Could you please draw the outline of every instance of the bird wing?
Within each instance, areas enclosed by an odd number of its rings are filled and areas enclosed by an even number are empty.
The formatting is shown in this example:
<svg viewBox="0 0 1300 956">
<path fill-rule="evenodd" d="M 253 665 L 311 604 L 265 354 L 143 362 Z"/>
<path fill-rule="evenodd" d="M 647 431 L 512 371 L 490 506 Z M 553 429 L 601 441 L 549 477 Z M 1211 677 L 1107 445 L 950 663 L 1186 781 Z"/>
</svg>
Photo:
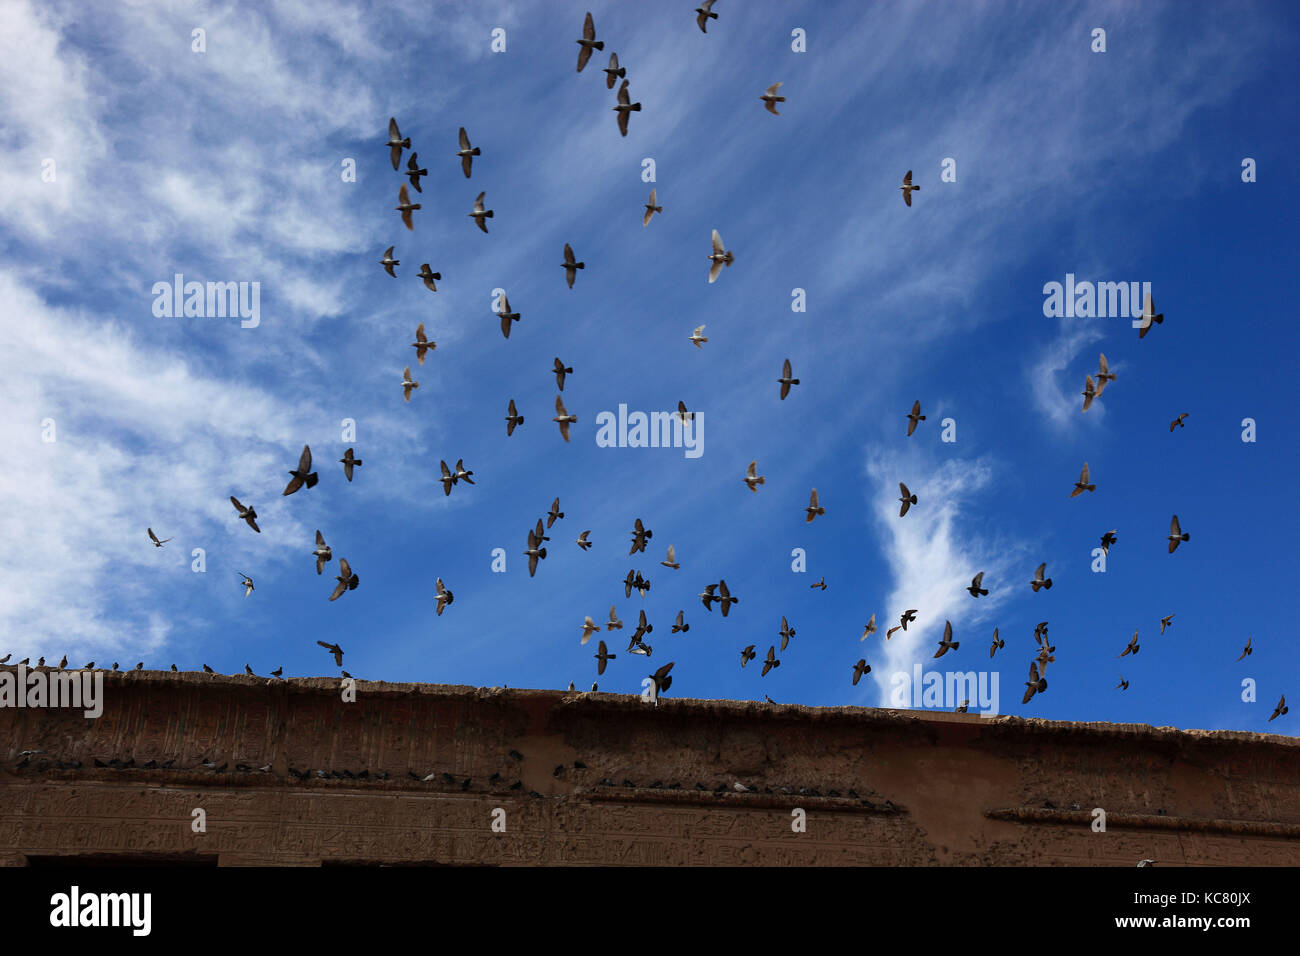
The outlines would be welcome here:
<svg viewBox="0 0 1300 956">
<path fill-rule="evenodd" d="M 819 499 L 817 489 L 813 488 L 810 495 L 810 507 L 815 510 L 819 507 Z"/>
<path fill-rule="evenodd" d="M 304 474 L 310 472 L 312 464 L 312 457 L 310 449 L 308 445 L 304 445 L 298 464 L 298 471 Z"/>
<path fill-rule="evenodd" d="M 782 82 L 776 82 L 768 87 L 766 91 L 766 95 L 775 95 L 777 91 L 782 84 Z"/>
<path fill-rule="evenodd" d="M 459 130 L 459 142 L 461 149 L 467 150 L 471 148 L 471 144 L 465 128 L 461 127 Z"/>
<path fill-rule="evenodd" d="M 402 139 L 398 125 L 395 118 L 390 118 L 390 120 L 388 128 L 390 140 L 398 140 Z"/>
<path fill-rule="evenodd" d="M 792 367 L 789 359 L 788 358 L 783 361 L 783 377 L 787 379 L 792 378 Z"/>
<path fill-rule="evenodd" d="M 1101 352 L 1099 360 L 1099 368 L 1100 374 L 1104 375 L 1108 374 L 1108 363 L 1105 354 Z"/>
<path fill-rule="evenodd" d="M 160 541 L 150 527 L 147 529 L 149 538 L 156 544 Z"/>
<path fill-rule="evenodd" d="M 912 172 L 910 169 L 905 175 L 903 181 L 904 184 L 909 186 L 912 185 Z"/>
<path fill-rule="evenodd" d="M 624 79 L 618 90 L 617 96 L 617 100 L 620 105 L 627 106 L 631 105 L 629 90 L 629 81 Z M 625 121 L 626 113 L 621 111 L 620 118 Z"/>
<path fill-rule="evenodd" d="M 709 282 L 711 283 L 715 282 L 723 267 L 722 262 L 714 261 L 710 268 L 709 275 Z"/>
<path fill-rule="evenodd" d="M 594 21 L 591 13 L 587 11 L 584 23 L 583 34 L 583 39 L 590 41 L 595 39 Z"/>
<path fill-rule="evenodd" d="M 1080 479 L 1080 483 L 1085 485 L 1089 483 L 1089 477 L 1090 471 L 1088 463 L 1085 462 L 1081 470 Z"/>
<path fill-rule="evenodd" d="M 979 589 L 982 584 L 982 580 L 985 572 L 981 571 L 972 579 L 972 587 Z"/>
<path fill-rule="evenodd" d="M 626 137 L 628 130 L 629 116 L 629 112 L 625 111 L 620 111 L 617 115 L 617 123 L 622 135 Z"/>
<path fill-rule="evenodd" d="M 566 243 L 564 247 L 564 256 L 566 264 L 570 264 L 575 262 L 575 257 L 570 244 Z M 560 360 L 557 359 L 557 365 Z"/>
<path fill-rule="evenodd" d="M 669 544 L 667 551 L 667 562 L 671 564 L 676 564 L 675 549 L 675 545 Z"/>
<path fill-rule="evenodd" d="M 325 539 L 323 537 L 322 533 L 318 530 L 316 530 L 315 535 L 316 546 L 323 549 L 326 545 Z"/>
<path fill-rule="evenodd" d="M 1045 572 L 1045 562 L 1040 564 L 1036 570 L 1034 576 L 1036 580 L 1043 580 Z"/>
<path fill-rule="evenodd" d="M 239 500 L 233 496 L 230 496 L 230 500 L 235 509 L 242 513 L 246 510 Z"/>
<path fill-rule="evenodd" d="M 1177 516 L 1176 514 L 1172 516 L 1170 528 L 1170 532 L 1174 535 L 1181 535 L 1181 530 Z"/>
</svg>

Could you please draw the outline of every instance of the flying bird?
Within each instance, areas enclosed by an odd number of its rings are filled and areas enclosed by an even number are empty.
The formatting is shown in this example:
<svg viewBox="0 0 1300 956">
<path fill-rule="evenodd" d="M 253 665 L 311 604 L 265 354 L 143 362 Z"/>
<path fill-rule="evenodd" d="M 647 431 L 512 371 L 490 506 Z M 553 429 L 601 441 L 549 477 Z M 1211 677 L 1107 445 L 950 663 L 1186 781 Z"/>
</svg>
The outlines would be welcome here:
<svg viewBox="0 0 1300 956">
<path fill-rule="evenodd" d="M 1005 646 L 1005 640 L 999 638 L 999 628 L 995 628 L 990 649 L 990 658 L 992 659 L 997 651 Z"/>
<path fill-rule="evenodd" d="M 403 388 L 405 401 L 409 404 L 412 390 L 419 387 L 419 383 L 411 379 L 409 365 L 404 368 L 403 374 L 403 378 L 400 384 Z"/>
<path fill-rule="evenodd" d="M 1099 370 L 1096 377 L 1096 387 L 1095 392 L 1096 396 L 1100 396 L 1104 390 L 1107 384 L 1116 380 L 1116 375 L 1110 372 L 1107 360 L 1104 353 L 1100 353 L 1099 362 Z"/>
<path fill-rule="evenodd" d="M 425 361 L 427 352 L 436 348 L 436 344 L 429 341 L 426 334 L 424 324 L 422 321 L 417 327 L 416 334 L 416 341 L 410 344 L 417 352 L 417 358 L 418 364 L 423 365 Z"/>
<path fill-rule="evenodd" d="M 695 412 L 689 412 L 683 400 L 679 400 L 677 408 L 677 414 L 683 425 L 690 421 L 694 420 Z"/>
<path fill-rule="evenodd" d="M 604 50 L 604 43 L 595 40 L 595 29 L 591 12 L 587 12 L 583 28 L 583 38 L 576 41 L 580 46 L 580 50 L 577 63 L 577 72 L 581 72 L 588 62 L 594 50 Z"/>
<path fill-rule="evenodd" d="M 239 518 L 243 520 L 256 532 L 260 533 L 260 529 L 256 522 L 257 515 L 255 510 L 252 506 L 245 508 L 235 496 L 230 496 L 230 501 L 237 511 Z"/>
<path fill-rule="evenodd" d="M 865 640 L 869 636 L 877 631 L 876 616 L 874 611 L 868 623 L 864 627 L 863 635 L 860 638 L 860 642 Z"/>
<path fill-rule="evenodd" d="M 577 422 L 577 417 L 568 413 L 563 404 L 561 396 L 557 394 L 555 403 L 557 414 L 552 420 L 559 424 L 560 433 L 566 442 L 570 441 L 570 425 Z"/>
<path fill-rule="evenodd" d="M 901 495 L 899 499 L 901 506 L 899 516 L 902 517 L 907 514 L 911 506 L 917 503 L 917 496 L 911 492 L 905 484 L 901 482 L 899 484 Z"/>
<path fill-rule="evenodd" d="M 410 138 L 402 138 L 396 119 L 391 117 L 388 128 L 389 138 L 385 145 L 390 148 L 390 156 L 393 168 L 396 172 L 400 167 L 402 149 L 410 147 Z"/>
<path fill-rule="evenodd" d="M 344 465 L 344 469 L 346 480 L 350 482 L 353 480 L 353 471 L 354 467 L 359 467 L 363 464 L 362 460 L 355 457 L 354 452 L 352 448 L 348 448 L 345 452 L 344 457 L 337 460 Z"/>
<path fill-rule="evenodd" d="M 1031 581 L 1031 587 L 1036 594 L 1040 589 L 1050 589 L 1052 585 L 1052 579 L 1044 577 L 1046 564 L 1044 562 L 1038 566 Z"/>
<path fill-rule="evenodd" d="M 1244 648 L 1242 653 L 1236 661 L 1240 661 L 1253 653 L 1252 644 L 1253 638 L 1248 636 L 1248 641 Z"/>
<path fill-rule="evenodd" d="M 333 655 L 337 666 L 341 666 L 342 659 L 344 655 L 342 648 L 337 644 L 328 643 L 324 641 L 317 640 L 316 643 L 324 648 Z"/>
<path fill-rule="evenodd" d="M 445 495 L 449 496 L 453 486 L 457 483 L 457 479 L 448 466 L 445 460 L 440 460 L 441 474 L 440 481 L 444 488 Z"/>
<path fill-rule="evenodd" d="M 781 646 L 781 651 L 785 651 L 788 645 L 789 639 L 796 634 L 795 628 L 790 627 L 785 616 L 782 616 L 782 626 L 778 634 L 782 637 Z"/>
<path fill-rule="evenodd" d="M 730 605 L 739 603 L 739 598 L 731 596 L 724 579 L 719 581 L 718 588 L 718 595 L 717 599 L 720 604 L 722 616 L 725 618 L 728 614 Z"/>
<path fill-rule="evenodd" d="M 411 203 L 407 185 L 403 184 L 399 191 L 399 205 L 393 208 L 400 212 L 402 222 L 411 231 L 413 231 L 413 221 L 412 212 L 421 208 L 419 203 Z"/>
<path fill-rule="evenodd" d="M 174 537 L 170 537 L 166 539 L 159 540 L 151 528 L 147 528 L 147 532 L 150 539 L 156 548 L 161 548 L 165 543 L 174 539 Z"/>
<path fill-rule="evenodd" d="M 952 639 L 952 627 L 950 621 L 945 621 L 945 627 L 943 637 L 939 644 L 939 648 L 935 653 L 934 658 L 938 658 L 946 654 L 948 650 L 955 650 L 959 648 L 960 642 L 954 642 Z"/>
<path fill-rule="evenodd" d="M 712 607 L 711 602 L 719 599 L 715 593 L 717 586 L 716 584 L 708 584 L 704 592 L 697 595 L 701 598 L 706 610 L 711 611 Z"/>
<path fill-rule="evenodd" d="M 707 34 L 706 24 L 709 19 L 718 19 L 718 14 L 710 12 L 715 0 L 703 0 L 702 6 L 695 9 L 697 16 L 696 20 L 697 24 L 703 33 Z"/>
<path fill-rule="evenodd" d="M 400 260 L 394 259 L 393 256 L 394 246 L 391 246 L 385 251 L 383 259 L 379 260 L 380 263 L 391 277 L 396 277 L 394 267 L 400 264 Z"/>
<path fill-rule="evenodd" d="M 632 104 L 628 90 L 630 81 L 624 79 L 617 92 L 618 105 L 612 108 L 617 114 L 617 124 L 622 136 L 627 137 L 630 112 L 635 111 L 641 111 L 643 105 L 639 102 Z"/>
<path fill-rule="evenodd" d="M 746 667 L 749 661 L 752 661 L 756 656 L 754 649 L 755 645 L 752 644 L 745 647 L 741 653 L 741 664 L 742 668 Z"/>
<path fill-rule="evenodd" d="M 603 70 L 607 75 L 606 77 L 607 89 L 613 89 L 618 79 L 625 78 L 627 69 L 619 66 L 618 56 L 616 52 L 611 52 L 609 60 L 609 66 Z"/>
<path fill-rule="evenodd" d="M 635 644 L 642 643 L 641 638 L 646 634 L 653 632 L 653 625 L 648 622 L 646 616 L 645 611 L 641 610 L 639 614 L 639 620 L 637 628 L 631 641 Z"/>
<path fill-rule="evenodd" d="M 1037 693 L 1043 693 L 1047 688 L 1047 682 L 1045 677 L 1040 677 L 1038 669 L 1037 662 L 1031 662 L 1029 674 L 1030 680 L 1025 683 L 1026 691 L 1022 700 L 1022 704 L 1027 704 L 1032 697 Z"/>
<path fill-rule="evenodd" d="M 540 544 L 534 531 L 531 528 L 528 532 L 528 548 L 524 553 L 529 559 L 529 565 L 530 577 L 534 577 L 537 566 L 539 560 L 546 557 L 546 547 L 539 547 Z"/>
<path fill-rule="evenodd" d="M 731 250 L 724 250 L 723 243 L 718 232 L 715 228 L 712 232 L 712 253 L 707 257 L 711 262 L 709 274 L 709 283 L 714 283 L 724 266 L 730 267 L 734 260 L 734 256 Z"/>
<path fill-rule="evenodd" d="M 428 170 L 420 168 L 418 161 L 418 153 L 413 152 L 408 158 L 406 175 L 408 176 L 410 183 L 418 192 L 423 192 L 419 181 L 422 176 L 428 176 Z"/>
<path fill-rule="evenodd" d="M 611 605 L 608 621 L 606 627 L 606 631 L 621 630 L 623 627 L 623 622 L 618 618 L 615 605 Z"/>
<path fill-rule="evenodd" d="M 1109 548 L 1117 541 L 1116 528 L 1104 533 L 1101 539 L 1101 548 L 1104 554 L 1108 554 Z"/>
<path fill-rule="evenodd" d="M 585 262 L 577 262 L 570 244 L 566 243 L 564 249 L 564 262 L 561 266 L 565 269 L 568 288 L 572 289 L 576 276 L 576 270 L 581 269 L 585 269 Z"/>
<path fill-rule="evenodd" d="M 420 271 L 418 275 L 428 290 L 435 292 L 437 291 L 435 280 L 441 280 L 442 277 L 440 273 L 431 271 L 430 263 L 421 263 Z"/>
<path fill-rule="evenodd" d="M 655 213 L 663 214 L 663 207 L 657 204 L 657 189 L 652 189 L 647 203 L 643 204 L 645 211 L 643 218 L 643 227 L 648 226 Z"/>
<path fill-rule="evenodd" d="M 586 615 L 582 626 L 583 634 L 581 640 L 581 644 L 587 644 L 592 634 L 601 631 L 601 627 L 595 624 L 590 615 Z"/>
<path fill-rule="evenodd" d="M 1097 394 L 1091 375 L 1086 376 L 1085 388 L 1082 393 L 1084 399 L 1081 411 L 1085 412 L 1090 408 L 1093 401 Z"/>
<path fill-rule="evenodd" d="M 976 575 L 973 578 L 970 586 L 966 588 L 973 598 L 977 598 L 980 596 L 987 596 L 989 591 L 981 586 L 985 571 L 981 571 Z"/>
<path fill-rule="evenodd" d="M 479 194 L 474 203 L 473 211 L 468 215 L 475 219 L 477 225 L 484 233 L 488 233 L 485 221 L 488 218 L 494 218 L 494 210 L 486 210 L 484 205 L 485 191 Z"/>
<path fill-rule="evenodd" d="M 581 533 L 575 541 L 583 551 L 589 550 L 592 546 L 592 543 L 586 538 L 590 534 L 590 530 L 586 530 Z"/>
<path fill-rule="evenodd" d="M 912 435 L 919 421 L 925 421 L 927 416 L 920 414 L 921 407 L 919 400 L 915 400 L 910 413 L 906 416 L 909 422 L 907 432 L 908 438 Z"/>
<path fill-rule="evenodd" d="M 756 459 L 747 466 L 746 473 L 742 480 L 745 482 L 751 492 L 757 493 L 757 486 L 765 483 L 765 476 L 759 476 L 756 472 Z"/>
<path fill-rule="evenodd" d="M 477 147 L 472 147 L 465 128 L 461 127 L 459 131 L 459 148 L 456 154 L 460 157 L 463 172 L 467 179 L 471 177 L 472 167 L 472 157 L 481 155 L 481 149 Z"/>
<path fill-rule="evenodd" d="M 507 436 L 512 435 L 515 428 L 524 423 L 524 416 L 518 414 L 513 397 L 508 404 L 508 413 L 505 419 L 507 426 Z"/>
<path fill-rule="evenodd" d="M 554 358 L 553 370 L 556 377 L 558 387 L 560 391 L 563 391 L 565 382 L 566 375 L 573 373 L 573 367 L 566 367 L 562 361 L 557 357 Z"/>
<path fill-rule="evenodd" d="M 800 384 L 800 380 L 792 377 L 792 367 L 789 359 L 787 357 L 783 363 L 782 376 L 778 380 L 781 385 L 780 397 L 782 401 L 787 397 L 792 386 Z"/>
<path fill-rule="evenodd" d="M 674 623 L 671 628 L 671 633 L 688 632 L 690 625 L 684 621 L 684 611 L 679 610 Z"/>
<path fill-rule="evenodd" d="M 322 574 L 324 565 L 332 559 L 332 549 L 328 546 L 319 529 L 315 531 L 315 542 L 316 546 L 312 553 L 316 559 L 316 570 L 318 575 Z"/>
<path fill-rule="evenodd" d="M 825 514 L 825 508 L 819 505 L 819 499 L 817 489 L 813 488 L 811 491 L 809 505 L 804 509 L 806 513 L 806 523 L 811 523 L 817 516 L 821 516 Z"/>
<path fill-rule="evenodd" d="M 542 518 L 538 518 L 536 524 L 535 533 L 539 544 L 542 542 L 552 540 L 549 536 L 545 535 Z"/>
<path fill-rule="evenodd" d="M 1163 313 L 1156 314 L 1154 310 L 1153 296 L 1148 292 L 1145 298 L 1144 309 L 1141 319 L 1139 338 L 1144 338 L 1151 328 L 1153 324 L 1162 324 L 1164 318 Z"/>
<path fill-rule="evenodd" d="M 1185 427 L 1184 420 L 1188 417 L 1188 413 L 1180 413 L 1170 424 L 1169 429 L 1171 433 L 1178 427 Z"/>
<path fill-rule="evenodd" d="M 769 647 L 760 676 L 765 676 L 772 668 L 780 666 L 780 660 L 776 658 L 775 645 Z"/>
<path fill-rule="evenodd" d="M 672 678 L 669 673 L 676 662 L 670 662 L 665 665 L 649 676 L 653 683 L 654 691 L 654 697 L 657 698 L 662 693 L 667 692 L 672 682 Z"/>
<path fill-rule="evenodd" d="M 337 584 L 328 600 L 334 601 L 346 591 L 356 589 L 359 583 L 359 576 L 352 572 L 349 564 L 345 558 L 340 557 L 339 564 L 340 574 L 336 576 Z"/>
<path fill-rule="evenodd" d="M 1161 628 L 1160 633 L 1163 635 L 1168 627 L 1171 626 L 1172 619 L 1175 614 L 1171 614 L 1161 619 L 1160 624 Z"/>
<path fill-rule="evenodd" d="M 1177 515 L 1172 516 L 1170 528 L 1170 533 L 1167 537 L 1168 545 L 1168 551 L 1170 554 L 1174 553 L 1180 543 L 1188 541 L 1190 537 L 1189 533 L 1183 532 L 1180 527 Z"/>
<path fill-rule="evenodd" d="M 1130 654 L 1136 655 L 1140 650 L 1140 645 L 1138 639 L 1138 630 L 1135 630 L 1134 634 L 1119 657 L 1126 656 Z"/>
<path fill-rule="evenodd" d="M 598 644 L 598 653 L 592 656 L 598 661 L 598 675 L 603 675 L 609 660 L 616 659 L 617 655 L 608 653 L 606 642 L 602 639 Z"/>
<path fill-rule="evenodd" d="M 893 633 L 901 628 L 906 632 L 908 623 L 916 621 L 917 609 L 907 609 L 900 617 L 900 625 L 888 629 L 886 635 L 887 641 Z"/>
<path fill-rule="evenodd" d="M 670 544 L 667 549 L 666 559 L 660 562 L 661 565 L 675 570 L 680 569 L 680 564 L 676 561 L 675 549 L 674 545 Z"/>
<path fill-rule="evenodd" d="M 777 95 L 777 91 L 782 84 L 781 82 L 776 82 L 768 87 L 765 93 L 759 98 L 765 102 L 765 108 L 774 115 L 780 115 L 774 104 L 786 102 L 786 97 Z"/>
<path fill-rule="evenodd" d="M 464 481 L 468 484 L 472 485 L 476 483 L 472 479 L 473 471 L 465 469 L 463 459 L 458 459 L 455 470 L 454 476 L 457 481 Z"/>
<path fill-rule="evenodd" d="M 1289 708 L 1286 704 L 1285 699 L 1285 695 L 1282 695 L 1272 714 L 1268 719 L 1270 722 L 1279 716 L 1287 714 L 1289 712 Z"/>
<path fill-rule="evenodd" d="M 289 471 L 291 478 L 281 496 L 286 496 L 294 493 L 304 485 L 310 489 L 318 483 L 318 474 L 311 471 L 312 463 L 312 455 L 308 445 L 304 445 L 296 470 Z"/>
<path fill-rule="evenodd" d="M 824 576 L 821 576 L 818 581 L 811 585 L 810 584 L 810 588 L 819 588 L 824 591 L 827 586 L 824 580 Z"/>
<path fill-rule="evenodd" d="M 922 188 L 912 184 L 912 172 L 910 169 L 904 177 L 903 184 L 900 188 L 902 191 L 904 200 L 907 206 L 911 207 L 912 203 L 911 193 Z"/>
<path fill-rule="evenodd" d="M 707 342 L 709 339 L 701 334 L 706 326 L 702 325 L 695 329 L 689 339 L 697 348 L 702 348 L 703 343 Z"/>
<path fill-rule="evenodd" d="M 556 497 L 547 514 L 547 528 L 550 528 L 556 520 L 565 518 L 565 513 L 559 510 L 560 497 Z"/>
<path fill-rule="evenodd" d="M 631 533 L 632 535 L 632 545 L 629 555 L 633 554 L 639 551 L 645 553 L 646 543 L 653 537 L 653 532 L 645 528 L 641 519 L 637 518 L 634 522 L 634 528 Z"/>
<path fill-rule="evenodd" d="M 241 584 L 245 590 L 245 597 L 250 596 L 254 589 L 253 579 L 242 572 L 237 572 L 241 579 Z"/>
<path fill-rule="evenodd" d="M 865 659 L 861 659 L 853 665 L 853 673 L 852 682 L 853 686 L 857 686 L 861 678 L 865 674 L 870 673 L 871 667 L 867 665 Z"/>
<path fill-rule="evenodd" d="M 1073 498 L 1085 491 L 1095 492 L 1095 484 L 1089 484 L 1090 475 L 1089 466 L 1086 461 L 1081 470 L 1079 479 L 1074 483 L 1074 487 L 1069 497 Z"/>
<path fill-rule="evenodd" d="M 445 607 L 451 605 L 454 601 L 454 594 L 444 586 L 443 580 L 440 577 L 436 579 L 436 596 L 437 600 L 436 613 L 440 617 Z"/>
<path fill-rule="evenodd" d="M 1112 689 L 1121 690 L 1127 690 L 1129 686 L 1129 680 L 1125 680 L 1121 672 L 1120 677 L 1120 682 Z"/>
</svg>

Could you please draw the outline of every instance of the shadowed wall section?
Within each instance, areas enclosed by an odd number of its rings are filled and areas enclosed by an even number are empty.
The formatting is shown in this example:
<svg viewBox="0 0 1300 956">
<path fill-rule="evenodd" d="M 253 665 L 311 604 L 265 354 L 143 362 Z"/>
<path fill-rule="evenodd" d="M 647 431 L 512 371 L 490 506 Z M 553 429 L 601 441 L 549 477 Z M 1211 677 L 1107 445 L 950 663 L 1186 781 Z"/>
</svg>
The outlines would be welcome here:
<svg viewBox="0 0 1300 956">
<path fill-rule="evenodd" d="M 355 703 L 343 702 L 339 680 L 135 672 L 105 675 L 104 716 L 92 721 L 74 710 L 0 708 L 0 865 L 53 865 L 74 860 L 244 865 L 649 864 L 676 865 L 1133 865 L 1145 857 L 1164 865 L 1300 865 L 1300 739 L 1270 735 L 857 708 L 824 708 L 664 698 L 656 708 L 635 696 L 357 682 Z M 1106 812 L 1106 833 L 1090 828 L 1096 806 Z M 195 808 L 206 814 L 206 833 L 192 832 Z M 806 813 L 806 832 L 794 832 L 795 808 Z"/>
</svg>

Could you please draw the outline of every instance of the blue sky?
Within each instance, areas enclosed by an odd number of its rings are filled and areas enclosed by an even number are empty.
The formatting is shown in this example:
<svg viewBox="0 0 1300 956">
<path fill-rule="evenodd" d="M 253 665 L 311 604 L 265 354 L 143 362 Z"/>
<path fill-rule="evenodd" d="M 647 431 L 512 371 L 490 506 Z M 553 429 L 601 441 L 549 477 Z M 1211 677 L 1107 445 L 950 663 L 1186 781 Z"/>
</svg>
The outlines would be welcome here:
<svg viewBox="0 0 1300 956">
<path fill-rule="evenodd" d="M 1296 299 L 1296 9 L 1284 4 L 721 3 L 705 37 L 686 3 L 121 4 L 6 4 L 0 12 L 0 287 L 6 332 L 0 538 L 10 583 L 0 600 L 1 653 L 152 666 L 336 674 L 316 638 L 339 642 L 356 677 L 514 687 L 590 686 L 596 644 L 579 645 L 582 617 L 622 616 L 601 690 L 634 693 L 655 666 L 675 660 L 673 695 L 838 705 L 884 705 L 897 670 L 998 671 L 1004 714 L 1293 733 L 1295 715 L 1265 724 L 1280 693 L 1300 702 L 1295 616 L 1296 331 L 1287 309 Z M 1126 318 L 1045 318 L 1043 285 L 1081 280 L 1150 282 L 1166 322 L 1141 341 Z M 596 447 L 600 411 L 674 409 L 680 399 L 704 418 L 704 451 Z M 154 317 L 152 287 L 179 272 L 191 280 L 260 282 L 260 320 Z M 393 211 L 400 183 L 383 144 L 393 115 L 428 170 L 412 234 Z M 309 554 L 316 527 L 360 575 L 361 586 L 334 603 Z M 616 49 L 642 109 L 620 138 L 601 66 Z M 1046 619 L 1057 650 L 1046 694 L 1020 705 L 1037 622 Z M 558 494 L 564 511 L 536 577 L 527 576 L 525 534 Z M 773 674 L 738 667 L 741 647 L 777 643 L 782 614 L 798 631 Z M 555 356 L 574 368 L 563 397 L 579 421 L 566 445 L 553 422 Z M 1078 394 L 1102 351 L 1119 377 L 1085 415 Z M 279 495 L 304 441 L 317 456 L 318 487 Z M 575 43 L 587 8 L 607 49 L 577 75 Z M 695 596 L 722 577 L 741 600 L 725 621 Z M 461 457 L 479 482 L 442 495 L 437 462 Z M 711 286 L 705 256 L 716 227 L 737 261 Z M 655 625 L 650 661 L 624 651 L 641 608 Z M 497 287 L 523 316 L 506 342 L 491 311 Z M 466 181 L 454 153 L 462 124 L 483 152 Z M 421 368 L 408 344 L 421 321 L 438 347 Z M 1105 573 L 1092 572 L 1093 550 L 1106 529 L 1119 529 Z M 570 291 L 559 266 L 566 241 L 587 265 Z M 646 555 L 626 555 L 635 517 L 655 531 Z M 652 579 L 649 595 L 624 599 L 621 581 L 631 567 Z M 480 190 L 495 213 L 484 236 L 466 215 Z M 229 494 L 258 508 L 261 536 L 236 520 Z M 776 379 L 787 356 L 803 383 L 782 403 Z M 1192 539 L 1170 556 L 1163 540 L 1175 512 Z M 441 576 L 457 597 L 442 618 L 434 615 L 434 579 Z M 350 444 L 365 463 L 349 485 L 335 461 Z M 929 663 L 946 619 L 962 647 Z M 782 117 L 765 113 L 758 95 L 781 80 Z M 643 229 L 641 208 L 653 184 L 665 212 Z M 751 495 L 739 479 L 755 457 L 768 483 Z M 806 526 L 802 510 L 814 485 L 828 513 Z M 904 607 L 920 611 L 906 635 L 883 636 Z M 513 397 L 527 422 L 508 439 L 502 418 Z M 1098 490 L 1067 498 L 1085 459 Z M 897 517 L 898 480 L 920 497 L 908 517 Z M 1056 586 L 1034 595 L 1027 582 L 1043 560 Z M 433 295 L 415 277 L 424 260 L 444 276 Z M 909 439 L 904 416 L 916 398 L 928 418 Z M 407 405 L 398 384 L 408 362 L 421 386 Z M 921 189 L 908 209 L 897 188 L 909 168 Z M 980 569 L 991 595 L 974 601 L 962 589 Z M 376 263 L 389 244 L 402 263 L 394 280 Z M 860 656 L 874 671 L 855 689 L 849 673 Z M 991 664 L 987 652 L 994 626 L 1007 643 Z M 1244 678 L 1257 681 L 1258 704 L 1241 702 Z M 711 341 L 699 351 L 686 338 L 702 323 Z M 252 574 L 258 589 L 246 600 L 235 572 Z M 1116 660 L 1135 628 L 1140 656 Z M 1243 158 L 1256 160 L 1258 182 L 1242 183 Z M 1242 442 L 1242 418 L 1257 421 L 1257 442 Z M 792 289 L 806 290 L 807 312 L 791 311 Z M 341 420 L 356 420 L 356 441 L 340 441 Z M 941 442 L 942 419 L 956 421 L 956 442 Z M 807 573 L 791 571 L 794 548 L 806 551 Z M 672 542 L 682 570 L 658 566 Z M 667 633 L 682 608 L 690 633 Z M 145 526 L 175 541 L 151 548 Z M 881 630 L 858 642 L 873 611 Z M 1256 653 L 1235 664 L 1249 634 Z"/>
</svg>

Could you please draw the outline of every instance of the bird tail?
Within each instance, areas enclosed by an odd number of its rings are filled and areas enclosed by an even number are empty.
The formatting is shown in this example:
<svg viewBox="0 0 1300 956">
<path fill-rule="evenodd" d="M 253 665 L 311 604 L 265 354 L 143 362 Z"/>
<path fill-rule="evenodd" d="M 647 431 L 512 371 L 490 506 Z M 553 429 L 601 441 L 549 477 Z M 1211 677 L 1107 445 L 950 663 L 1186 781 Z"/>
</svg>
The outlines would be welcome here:
<svg viewBox="0 0 1300 956">
<path fill-rule="evenodd" d="M 639 101 L 638 103 L 632 104 L 629 109 L 632 111 L 642 111 L 642 105 Z"/>
<path fill-rule="evenodd" d="M 477 147 L 474 147 L 471 152 L 471 156 L 472 155 L 476 156 L 481 155 L 481 148 Z"/>
<path fill-rule="evenodd" d="M 307 487 L 310 488 L 314 487 L 318 481 L 318 473 L 312 473 L 307 475 L 305 481 Z"/>
<path fill-rule="evenodd" d="M 604 47 L 604 41 L 598 41 L 593 44 L 594 49 L 599 51 L 603 51 Z"/>
<path fill-rule="evenodd" d="M 489 210 L 484 214 L 485 218 L 494 218 L 494 210 Z"/>
<path fill-rule="evenodd" d="M 757 484 L 765 484 L 765 476 L 761 476 L 757 478 Z"/>
<path fill-rule="evenodd" d="M 538 555 L 539 559 L 545 559 L 547 551 L 544 547 L 539 550 Z"/>
<path fill-rule="evenodd" d="M 518 417 L 517 425 L 521 425 L 524 423 L 524 419 L 523 415 Z"/>
<path fill-rule="evenodd" d="M 1052 579 L 1049 578 L 1044 581 L 1042 586 L 1047 589 L 1051 589 L 1052 585 Z"/>
</svg>

